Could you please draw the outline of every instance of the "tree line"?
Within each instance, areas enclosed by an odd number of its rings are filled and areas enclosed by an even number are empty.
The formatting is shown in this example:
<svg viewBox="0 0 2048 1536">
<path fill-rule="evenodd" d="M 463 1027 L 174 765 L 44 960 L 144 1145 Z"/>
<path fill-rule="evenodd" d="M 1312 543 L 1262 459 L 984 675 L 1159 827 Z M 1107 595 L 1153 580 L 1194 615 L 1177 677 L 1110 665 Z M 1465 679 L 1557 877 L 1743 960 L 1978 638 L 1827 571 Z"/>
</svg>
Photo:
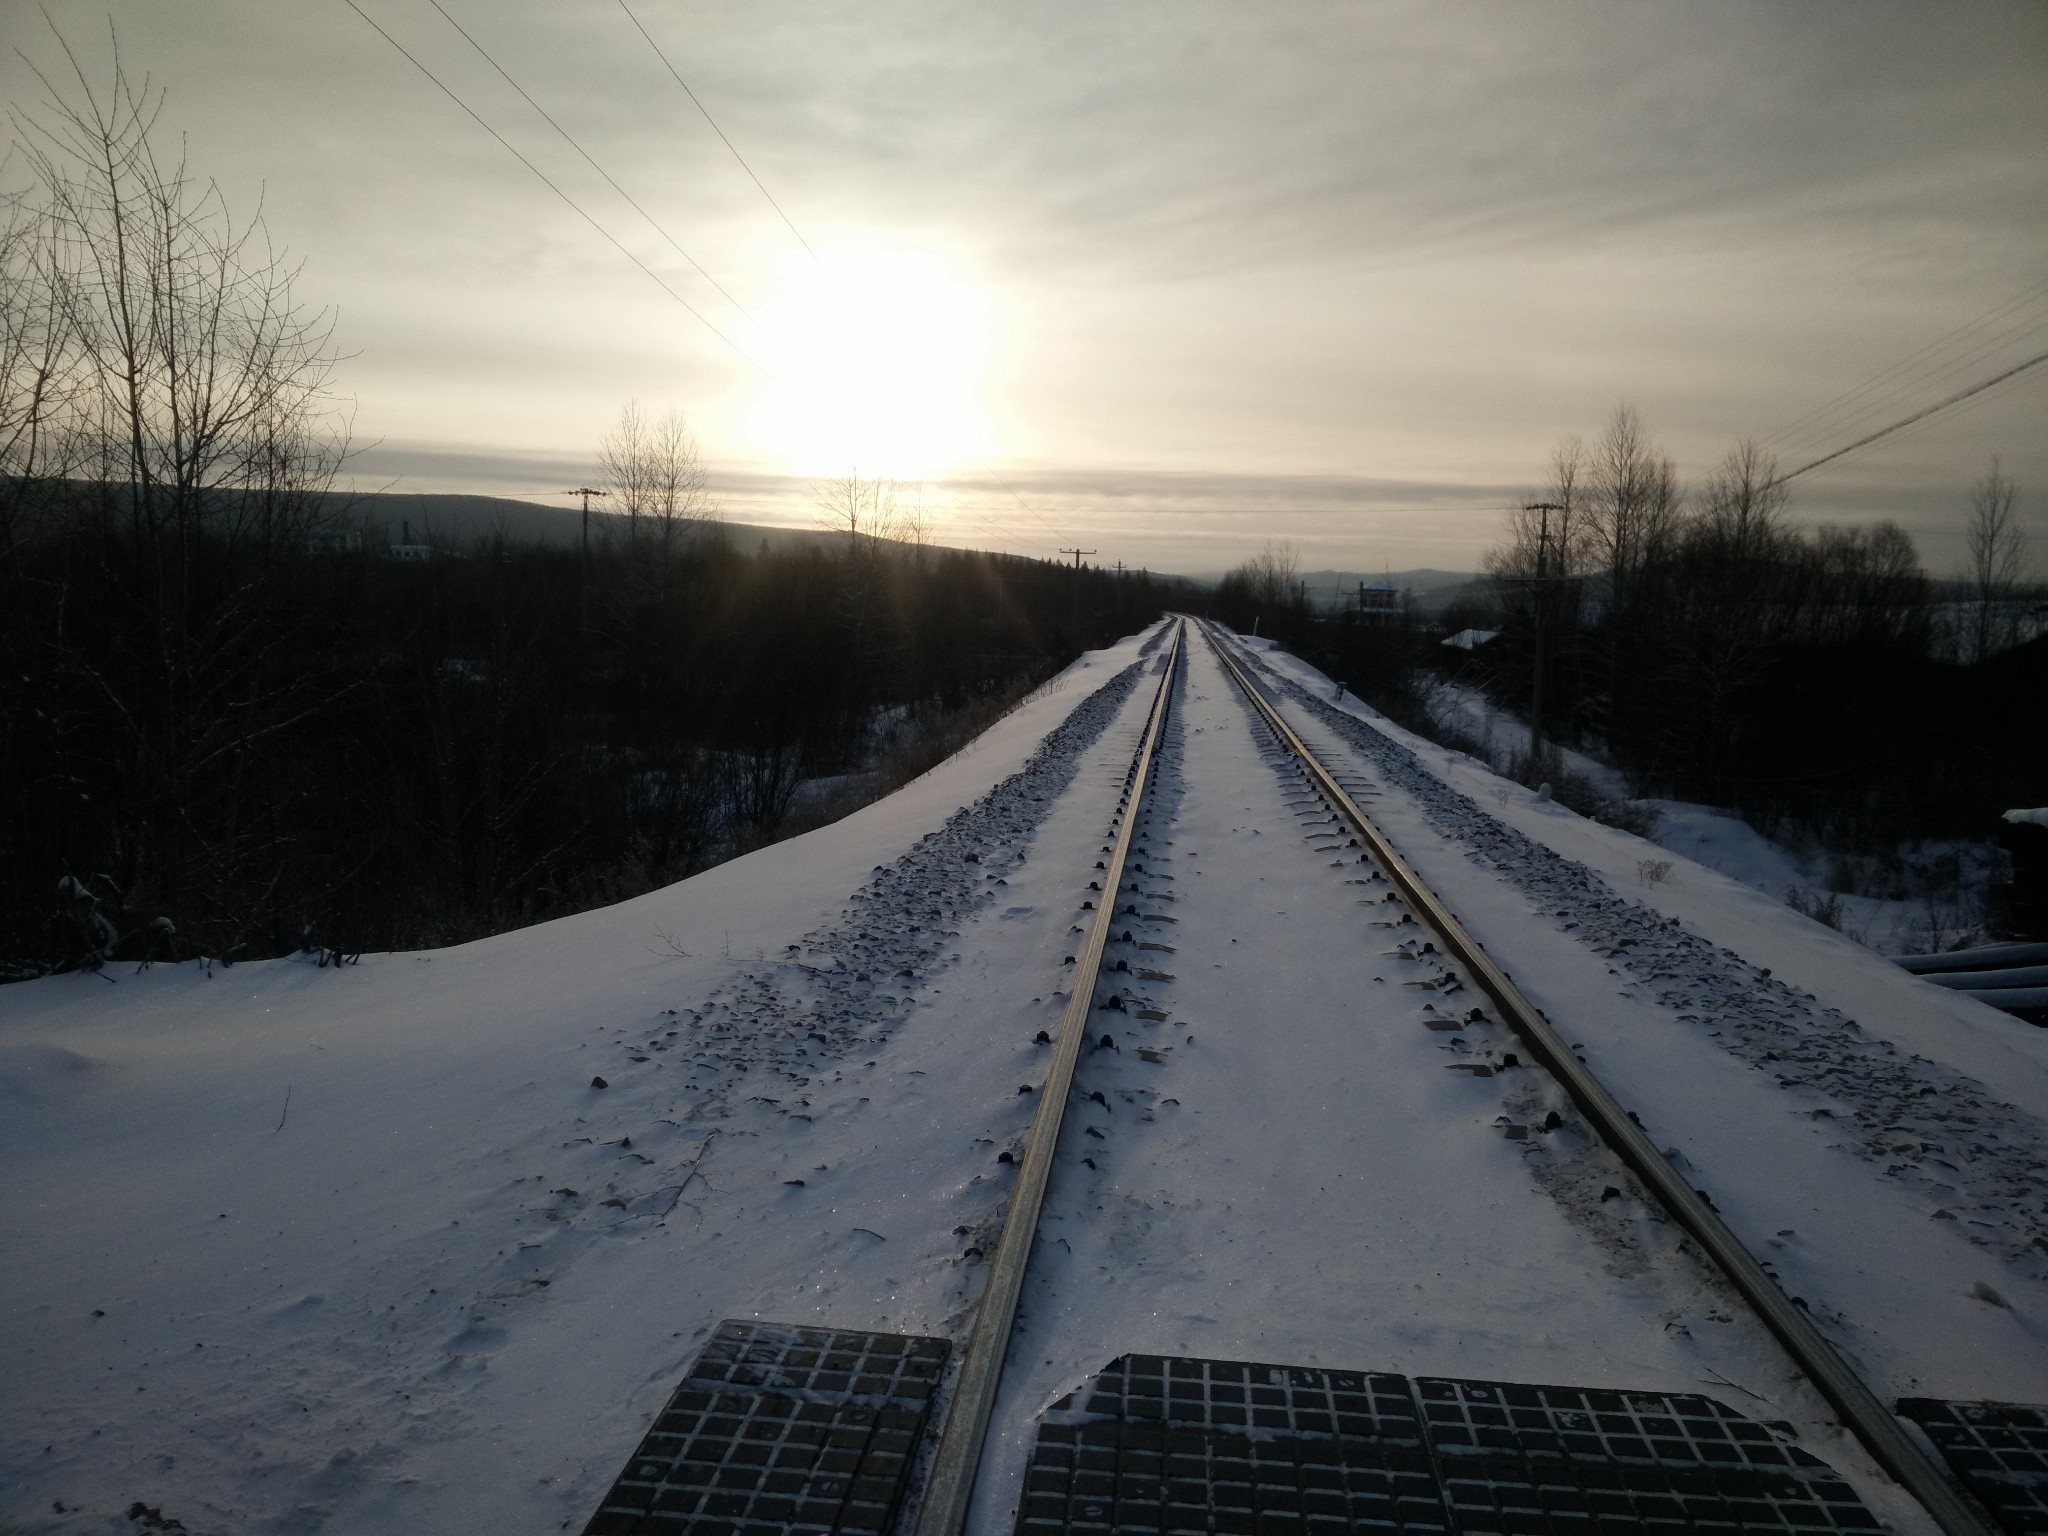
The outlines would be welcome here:
<svg viewBox="0 0 2048 1536">
<path fill-rule="evenodd" d="M 599 449 L 614 510 L 587 546 L 565 550 L 489 539 L 410 564 L 351 534 L 359 509 L 332 488 L 349 449 L 328 319 L 296 297 L 297 270 L 212 186 L 156 152 L 161 98 L 117 69 L 104 89 L 77 74 L 41 113 L 18 116 L 17 161 L 30 176 L 0 210 L 0 977 L 130 960 L 346 954 L 454 942 L 638 893 L 837 812 L 934 760 L 1077 653 L 1155 617 L 1172 593 L 1153 579 L 933 547 L 915 497 L 853 478 L 820 491 L 841 537 L 796 549 L 747 548 L 718 525 L 686 425 L 630 408 Z"/>
<path fill-rule="evenodd" d="M 1908 533 L 1889 520 L 1854 526 L 1796 527 L 1776 464 L 1753 444 L 1741 444 L 1689 489 L 1626 405 L 1593 444 L 1567 438 L 1554 452 L 1541 496 L 1515 512 L 1487 563 L 1500 639 L 1473 672 L 1499 701 L 1527 714 L 1536 695 L 1539 654 L 1546 723 L 1557 736 L 1602 750 L 1646 793 L 1734 807 L 1761 819 L 1791 817 L 1861 843 L 1970 832 L 1980 836 L 2005 806 L 2036 803 L 2043 792 L 2042 645 L 2019 645 L 2028 609 L 2040 600 L 2023 585 L 2025 546 L 2014 512 L 2016 489 L 1996 466 L 1971 492 L 1966 580 L 1944 586 L 1931 580 Z M 1554 763 L 1525 763 L 1526 777 L 1550 776 Z"/>
<path fill-rule="evenodd" d="M 851 549 L 838 539 L 772 550 L 706 519 L 672 547 L 606 529 L 587 551 L 490 539 L 413 564 L 353 541 L 254 542 L 237 536 L 245 515 L 226 499 L 170 552 L 106 512 L 130 487 L 71 479 L 38 486 L 36 531 L 0 557 L 7 612 L 0 628 L 0 965 L 13 978 L 118 959 L 247 958 L 307 950 L 328 956 L 456 942 L 639 894 L 856 807 L 937 762 L 1079 653 L 1143 625 L 1175 599 L 1169 583 L 1000 555 L 878 541 Z M 177 585 L 175 612 L 154 596 Z"/>
<path fill-rule="evenodd" d="M 2048 801 L 2048 637 L 2022 642 L 2048 594 L 2029 584 L 2015 485 L 1995 463 L 1969 493 L 1964 529 L 1968 563 L 1959 580 L 1930 579 L 1907 532 L 1888 520 L 1857 526 L 1797 527 L 1776 464 L 1753 444 L 1741 444 L 1691 487 L 1626 405 L 1592 443 L 1569 437 L 1553 452 L 1540 493 L 1511 512 L 1480 589 L 1430 620 L 1405 607 L 1381 614 L 1320 612 L 1303 589 L 1292 548 L 1273 543 L 1227 575 L 1210 601 L 1213 613 L 1245 631 L 1253 627 L 1315 661 L 1381 710 L 1428 735 L 1441 732 L 1421 683 L 1450 674 L 1539 726 L 1546 741 L 1514 766 L 1529 784 L 1547 781 L 1596 810 L 1596 796 L 1564 781 L 1553 747 L 1561 741 L 1614 761 L 1642 794 L 1729 806 L 1766 825 L 1789 817 L 1843 847 L 1882 849 L 1909 838 L 1988 835 L 2003 809 Z M 1443 648 L 1442 638 L 1466 628 L 1499 633 L 1474 653 Z M 1622 821 L 1640 820 L 1618 804 L 1601 809 Z"/>
</svg>

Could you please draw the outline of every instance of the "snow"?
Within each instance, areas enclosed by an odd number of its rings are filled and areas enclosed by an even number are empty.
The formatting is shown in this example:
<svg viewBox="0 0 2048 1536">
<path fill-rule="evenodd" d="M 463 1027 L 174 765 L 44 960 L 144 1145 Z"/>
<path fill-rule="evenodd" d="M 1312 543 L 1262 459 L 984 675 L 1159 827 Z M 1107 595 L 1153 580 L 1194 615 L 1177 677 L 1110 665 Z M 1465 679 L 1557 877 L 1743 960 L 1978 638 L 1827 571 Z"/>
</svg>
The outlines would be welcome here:
<svg viewBox="0 0 2048 1536">
<path fill-rule="evenodd" d="M 1448 637 L 1440 643 L 1444 646 L 1470 652 L 1478 649 L 1498 638 L 1499 631 L 1474 628 L 1466 628 Z"/>
<path fill-rule="evenodd" d="M 300 961 L 61 977 L 0 989 L 0 1523 L 35 1532 L 112 1532 L 137 1499 L 201 1532 L 578 1529 L 710 1329 L 725 1316 L 963 1336 L 1021 1142 L 1062 1007 L 1087 889 L 1156 678 L 1162 627 L 1085 658 L 955 758 L 847 819 L 632 902 L 460 947 L 325 969 Z M 1543 1078 L 1505 1064 L 1513 1039 L 1458 1020 L 1471 1002 L 1406 937 L 1371 870 L 1342 844 L 1191 632 L 1188 669 L 1122 902 L 1139 907 L 1110 957 L 1091 1032 L 1115 1043 L 1085 1052 L 976 1501 L 975 1531 L 1006 1532 L 1035 1415 L 1120 1353 L 1140 1351 L 1711 1393 L 1756 1418 L 1785 1420 L 1902 1531 L 1926 1528 Z M 1262 644 L 1260 662 L 1320 696 L 1289 696 L 1289 716 L 1356 781 L 1390 834 L 1883 1392 L 2048 1400 L 2040 1170 L 2048 1136 L 2048 1034 L 1913 977 L 1737 880 L 1546 802 L 1345 702 L 1310 667 Z"/>
<path fill-rule="evenodd" d="M 2048 1360 L 2030 1322 L 2048 1305 L 2048 1216 L 2040 1199 L 2048 1123 L 2048 1034 L 1902 972 L 1875 954 L 1704 868 L 1680 863 L 1664 880 L 1639 875 L 1650 845 L 1505 784 L 1460 754 L 1447 753 L 1353 707 L 1346 736 L 1376 742 L 1371 752 L 1421 797 L 1387 809 L 1390 834 L 1493 952 L 1507 956 L 1532 997 L 1586 1046 L 1590 1062 L 1712 1193 L 1732 1223 L 1828 1321 L 1838 1345 L 1890 1391 L 2037 1401 L 2048 1395 Z M 1318 696 L 1319 675 L 1289 658 L 1295 712 L 1327 727 L 1338 714 Z M 1535 899 L 1519 909 L 1498 899 L 1503 878 Z M 1979 1283 L 2014 1301 L 2008 1310 L 1975 1299 Z"/>
<path fill-rule="evenodd" d="M 8 1322 L 0 1338 L 0 1516 L 37 1531 L 127 1529 L 115 1516 L 138 1498 L 197 1529 L 398 1531 L 579 1526 L 708 1328 L 724 1315 L 835 1316 L 941 1332 L 974 1282 L 952 1228 L 990 1219 L 1001 1199 L 991 1139 L 1021 1130 L 1014 1086 L 1036 1056 L 1021 1028 L 1057 970 L 1064 926 L 1030 921 L 1049 877 L 1013 864 L 1039 811 L 1055 847 L 1116 796 L 1097 749 L 1063 766 L 1098 770 L 1077 786 L 1041 773 L 1042 803 L 965 813 L 1136 658 L 1137 641 L 1083 661 L 951 761 L 853 817 L 622 906 L 432 954 L 375 956 L 340 971 L 297 962 L 54 978 L 1 991 L 0 1282 Z M 939 860 L 929 926 L 871 910 L 876 877 L 924 872 L 916 854 L 948 829 L 981 839 L 981 864 Z M 758 1010 L 819 978 L 775 956 L 838 939 L 848 978 L 818 985 L 835 1007 L 823 1044 Z M 932 986 L 887 983 L 975 918 L 980 945 Z M 987 1031 L 1004 1021 L 1018 1046 L 990 1053 Z"/>
<path fill-rule="evenodd" d="M 1528 758 L 1531 741 L 1528 725 L 1521 717 L 1494 704 L 1482 690 L 1450 680 L 1432 680 L 1427 684 L 1423 704 L 1440 729 L 1477 745 L 1484 760 L 1497 771 L 1507 769 L 1515 760 Z M 1550 741 L 1545 750 L 1568 773 L 1592 785 L 1601 795 L 1611 799 L 1628 799 L 1634 792 L 1621 772 L 1595 756 Z"/>
<path fill-rule="evenodd" d="M 1884 870 L 1866 868 L 1862 877 L 1835 865 L 1877 865 L 1878 860 L 1837 860 L 1821 847 L 1798 852 L 1772 840 L 1729 809 L 1671 799 L 1639 799 L 1627 777 L 1597 754 L 1549 744 L 1563 772 L 1588 784 L 1604 801 L 1629 802 L 1655 819 L 1649 838 L 1660 847 L 1763 892 L 1881 952 L 1893 955 L 1935 945 L 1945 948 L 1981 932 L 1978 915 L 1998 867 L 1997 851 L 1984 841 L 1932 840 L 1900 846 Z M 1529 755 L 1530 735 L 1524 719 L 1494 703 L 1480 690 L 1450 679 L 1428 682 L 1423 700 L 1439 736 L 1471 746 L 1482 764 L 1504 774 Z M 1909 893 L 1886 896 L 1838 890 L 1851 883 Z"/>
<path fill-rule="evenodd" d="M 1778 895 L 1810 884 L 1810 877 L 1790 852 L 1761 834 L 1735 813 L 1714 807 L 1673 800 L 1652 800 L 1645 803 L 1656 813 L 1656 827 L 1652 839 L 1659 847 L 1762 892 Z"/>
</svg>

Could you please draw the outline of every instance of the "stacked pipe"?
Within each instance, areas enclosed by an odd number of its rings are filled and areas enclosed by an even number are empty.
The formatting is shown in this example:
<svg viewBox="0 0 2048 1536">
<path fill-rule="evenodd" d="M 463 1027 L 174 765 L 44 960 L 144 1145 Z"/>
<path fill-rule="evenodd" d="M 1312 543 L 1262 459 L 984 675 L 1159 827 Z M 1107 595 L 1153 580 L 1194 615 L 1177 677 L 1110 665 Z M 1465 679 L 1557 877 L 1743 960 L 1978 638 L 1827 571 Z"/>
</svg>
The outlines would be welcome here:
<svg viewBox="0 0 2048 1536">
<path fill-rule="evenodd" d="M 1895 963 L 1930 983 L 1953 990 L 2036 1024 L 2048 1025 L 2048 943 L 2015 941 L 1944 953 L 1895 957 Z"/>
</svg>

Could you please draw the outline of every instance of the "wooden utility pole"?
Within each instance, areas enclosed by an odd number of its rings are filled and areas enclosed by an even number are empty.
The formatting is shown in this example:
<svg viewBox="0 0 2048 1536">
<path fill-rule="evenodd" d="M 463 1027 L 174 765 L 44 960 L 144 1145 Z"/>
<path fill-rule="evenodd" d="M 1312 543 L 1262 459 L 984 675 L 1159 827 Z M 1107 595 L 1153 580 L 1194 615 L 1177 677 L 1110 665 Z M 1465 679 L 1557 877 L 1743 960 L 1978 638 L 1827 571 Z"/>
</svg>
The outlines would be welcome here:
<svg viewBox="0 0 2048 1536">
<path fill-rule="evenodd" d="M 1084 555 L 1094 555 L 1098 550 L 1061 547 L 1059 552 L 1064 555 L 1071 554 L 1074 558 L 1074 573 L 1072 589 L 1070 622 L 1077 631 L 1079 627 L 1079 601 L 1081 560 Z"/>
<path fill-rule="evenodd" d="M 608 496 L 608 491 L 582 486 L 559 494 L 581 497 L 582 501 L 578 580 L 579 590 L 579 628 L 582 635 L 588 636 L 588 566 L 590 498 Z"/>
<path fill-rule="evenodd" d="M 1550 513 L 1564 511 L 1562 504 L 1546 502 L 1524 503 L 1524 511 L 1537 511 L 1540 515 L 1536 576 L 1525 583 L 1531 587 L 1534 634 L 1532 682 L 1530 772 L 1540 779 L 1544 766 L 1544 683 L 1546 640 L 1546 588 L 1553 580 L 1548 571 L 1548 518 Z"/>
</svg>

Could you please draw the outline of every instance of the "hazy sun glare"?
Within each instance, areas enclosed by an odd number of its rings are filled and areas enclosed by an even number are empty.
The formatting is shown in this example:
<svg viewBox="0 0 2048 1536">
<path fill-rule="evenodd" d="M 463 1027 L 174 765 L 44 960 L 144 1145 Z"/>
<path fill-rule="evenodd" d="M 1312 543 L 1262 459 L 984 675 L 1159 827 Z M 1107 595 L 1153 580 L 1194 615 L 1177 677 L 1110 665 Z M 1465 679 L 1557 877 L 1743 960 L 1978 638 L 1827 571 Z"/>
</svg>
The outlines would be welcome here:
<svg viewBox="0 0 2048 1536">
<path fill-rule="evenodd" d="M 871 244 L 838 247 L 786 269 L 780 294 L 755 310 L 762 338 L 760 356 L 777 377 L 764 382 L 751 414 L 750 435 L 758 448 L 791 473 L 812 475 L 859 473 L 905 480 L 930 479 L 992 450 L 992 432 L 982 399 L 991 337 L 993 304 L 989 293 L 966 280 L 942 257 Z"/>
</svg>

